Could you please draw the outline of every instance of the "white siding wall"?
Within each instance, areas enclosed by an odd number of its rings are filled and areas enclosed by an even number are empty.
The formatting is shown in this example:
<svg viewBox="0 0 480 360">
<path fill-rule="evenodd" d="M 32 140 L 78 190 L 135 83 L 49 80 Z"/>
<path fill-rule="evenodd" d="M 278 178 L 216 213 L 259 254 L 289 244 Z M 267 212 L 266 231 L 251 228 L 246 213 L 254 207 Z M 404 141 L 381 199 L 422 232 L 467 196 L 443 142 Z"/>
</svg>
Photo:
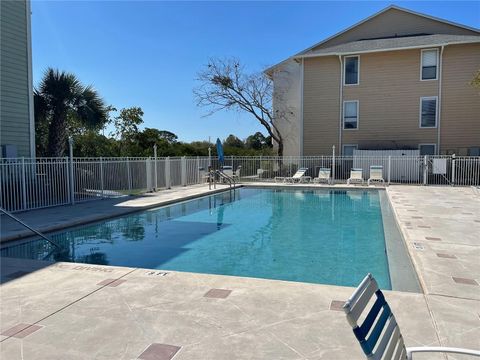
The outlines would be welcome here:
<svg viewBox="0 0 480 360">
<path fill-rule="evenodd" d="M 301 155 L 303 128 L 301 121 L 301 98 L 302 76 L 302 65 L 293 60 L 280 65 L 275 71 L 273 75 L 274 85 L 273 108 L 276 119 L 275 123 L 283 137 L 284 141 L 284 156 L 297 156 Z"/>
<path fill-rule="evenodd" d="M 1 0 L 0 5 L 0 46 L 1 50 L 0 71 L 0 145 L 11 144 L 17 146 L 18 156 L 32 156 L 31 122 L 33 119 L 30 112 L 31 92 L 31 79 L 29 72 L 30 61 L 29 54 L 30 48 L 29 25 L 29 3 L 25 0 Z"/>
</svg>

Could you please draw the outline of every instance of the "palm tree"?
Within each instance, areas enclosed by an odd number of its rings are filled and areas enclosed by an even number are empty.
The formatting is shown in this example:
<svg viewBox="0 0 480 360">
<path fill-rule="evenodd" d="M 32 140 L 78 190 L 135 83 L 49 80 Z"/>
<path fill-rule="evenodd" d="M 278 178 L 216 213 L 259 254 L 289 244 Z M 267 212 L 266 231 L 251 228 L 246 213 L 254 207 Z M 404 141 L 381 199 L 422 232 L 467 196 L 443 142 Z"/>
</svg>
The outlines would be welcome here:
<svg viewBox="0 0 480 360">
<path fill-rule="evenodd" d="M 39 85 L 34 92 L 35 116 L 37 135 L 37 149 L 41 155 L 59 157 L 64 156 L 69 126 L 73 124 L 85 128 L 102 128 L 108 120 L 108 108 L 102 99 L 92 86 L 86 86 L 81 83 L 74 74 L 49 68 L 45 72 Z"/>
</svg>

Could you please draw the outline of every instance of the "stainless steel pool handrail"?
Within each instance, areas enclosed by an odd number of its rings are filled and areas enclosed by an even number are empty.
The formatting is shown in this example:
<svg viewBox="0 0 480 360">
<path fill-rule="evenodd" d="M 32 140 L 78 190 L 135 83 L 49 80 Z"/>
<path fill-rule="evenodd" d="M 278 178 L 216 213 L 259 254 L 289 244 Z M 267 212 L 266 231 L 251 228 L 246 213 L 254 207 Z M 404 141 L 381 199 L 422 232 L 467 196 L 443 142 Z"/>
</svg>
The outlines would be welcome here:
<svg viewBox="0 0 480 360">
<path fill-rule="evenodd" d="M 236 183 L 234 178 L 230 176 L 219 170 L 216 170 L 216 172 L 219 176 L 219 177 L 223 178 L 227 180 L 230 186 L 231 188 L 232 186 L 232 182 L 234 187 L 235 185 L 236 187 Z"/>
<path fill-rule="evenodd" d="M 45 240 L 52 244 L 56 247 L 60 249 L 62 247 L 39 231 L 31 227 L 15 216 L 4 209 L 0 207 L 1 212 L 28 229 L 44 239 Z"/>
</svg>

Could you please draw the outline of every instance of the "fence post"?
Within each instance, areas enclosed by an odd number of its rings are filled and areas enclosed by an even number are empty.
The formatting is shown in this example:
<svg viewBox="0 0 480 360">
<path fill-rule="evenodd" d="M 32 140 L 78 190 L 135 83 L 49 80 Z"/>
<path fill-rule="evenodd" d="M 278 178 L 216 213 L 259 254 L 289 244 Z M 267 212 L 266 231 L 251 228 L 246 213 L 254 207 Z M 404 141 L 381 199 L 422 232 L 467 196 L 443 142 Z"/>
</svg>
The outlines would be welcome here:
<svg viewBox="0 0 480 360">
<path fill-rule="evenodd" d="M 104 187 L 104 179 L 103 162 L 103 157 L 100 157 L 100 172 L 101 190 L 102 198 L 105 198 Z"/>
<path fill-rule="evenodd" d="M 148 157 L 145 161 L 145 170 L 146 186 L 147 192 L 151 192 L 153 188 L 151 172 L 152 172 L 151 159 L 151 157 Z"/>
<path fill-rule="evenodd" d="M 184 156 L 182 157 L 181 158 L 181 182 L 182 186 L 186 186 L 186 175 L 187 170 L 186 163 L 186 157 Z"/>
<path fill-rule="evenodd" d="M 390 185 L 391 177 L 391 155 L 389 155 L 388 158 L 388 185 Z"/>
<path fill-rule="evenodd" d="M 423 177 L 423 185 L 426 185 L 427 183 L 428 166 L 427 155 L 424 155 Z"/>
<path fill-rule="evenodd" d="M 167 157 L 165 160 L 165 180 L 166 188 L 169 189 L 171 188 L 170 168 L 170 157 Z"/>
<path fill-rule="evenodd" d="M 73 138 L 69 136 L 68 142 L 69 140 L 69 180 L 70 198 L 70 202 L 73 206 L 75 204 L 75 200 L 74 191 L 75 191 L 74 186 L 75 186 L 74 179 L 74 174 L 73 153 Z"/>
<path fill-rule="evenodd" d="M 23 209 L 26 210 L 27 208 L 27 201 L 26 182 L 25 165 L 25 161 L 23 156 L 22 159 L 22 192 L 23 202 L 22 200 L 23 205 Z"/>
<path fill-rule="evenodd" d="M 69 161 L 67 156 L 66 155 L 63 159 L 63 161 L 62 165 L 65 171 L 64 172 L 64 179 L 66 186 L 66 196 L 68 197 L 68 201 L 70 201 L 70 190 L 69 171 Z M 66 203 L 65 200 L 64 203 Z M 35 171 L 37 170 L 32 170 Z"/>
<path fill-rule="evenodd" d="M 201 184 L 200 167 L 200 160 L 198 155 L 196 158 L 197 178 L 197 179 L 196 183 Z"/>
<path fill-rule="evenodd" d="M 455 185 L 455 166 L 456 162 L 455 155 L 454 153 L 452 156 L 452 167 L 451 171 L 452 175 L 452 185 Z"/>
<path fill-rule="evenodd" d="M 335 145 L 333 145 L 332 148 L 332 184 L 336 183 L 335 182 Z"/>
<path fill-rule="evenodd" d="M 154 148 L 154 191 L 157 191 L 158 185 L 158 179 L 157 162 L 157 146 L 155 143 Z"/>
<path fill-rule="evenodd" d="M 128 187 L 130 193 L 132 189 L 132 187 L 131 171 L 130 166 L 129 157 L 126 157 L 127 175 Z"/>
</svg>

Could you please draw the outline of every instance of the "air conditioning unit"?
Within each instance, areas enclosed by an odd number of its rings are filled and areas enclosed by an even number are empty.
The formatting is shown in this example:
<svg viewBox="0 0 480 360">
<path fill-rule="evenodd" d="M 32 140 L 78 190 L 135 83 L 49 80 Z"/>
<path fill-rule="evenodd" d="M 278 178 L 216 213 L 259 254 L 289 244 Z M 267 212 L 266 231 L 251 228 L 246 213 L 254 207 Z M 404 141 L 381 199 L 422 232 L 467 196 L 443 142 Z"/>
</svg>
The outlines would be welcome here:
<svg viewBox="0 0 480 360">
<path fill-rule="evenodd" d="M 9 144 L 5 144 L 7 145 L 1 145 L 1 157 L 4 158 L 16 158 L 18 157 L 17 146 L 15 145 Z"/>
<path fill-rule="evenodd" d="M 468 149 L 468 155 L 471 156 L 480 156 L 480 147 L 472 147 Z"/>
</svg>

